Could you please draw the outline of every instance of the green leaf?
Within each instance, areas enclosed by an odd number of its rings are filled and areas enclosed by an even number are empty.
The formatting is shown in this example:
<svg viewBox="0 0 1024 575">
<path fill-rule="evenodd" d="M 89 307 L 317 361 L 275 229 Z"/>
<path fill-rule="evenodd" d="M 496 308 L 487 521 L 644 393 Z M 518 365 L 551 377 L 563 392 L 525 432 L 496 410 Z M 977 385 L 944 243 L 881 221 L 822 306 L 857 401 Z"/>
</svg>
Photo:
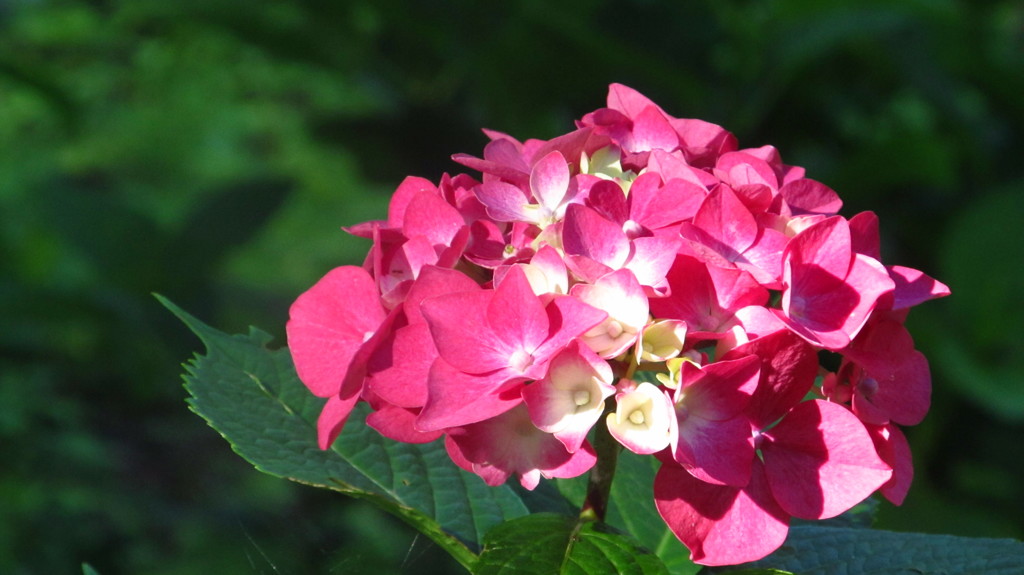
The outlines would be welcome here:
<svg viewBox="0 0 1024 575">
<path fill-rule="evenodd" d="M 355 411 L 339 438 L 327 452 L 319 449 L 316 442 L 316 421 L 324 401 L 311 395 L 297 377 L 287 349 L 268 350 L 270 336 L 252 327 L 248 335 L 226 335 L 204 324 L 159 295 L 158 299 L 200 337 L 208 351 L 189 362 L 185 379 L 191 408 L 226 438 L 236 452 L 261 471 L 298 482 L 334 490 L 369 501 L 406 521 L 446 550 L 468 569 L 483 536 L 493 525 L 529 513 L 525 499 L 508 486 L 488 487 L 481 479 L 454 466 L 440 441 L 422 445 L 395 442 L 384 438 L 364 424 L 365 409 Z"/>
<path fill-rule="evenodd" d="M 607 522 L 633 535 L 642 544 L 653 551 L 666 565 L 670 573 L 677 575 L 690 575 L 698 572 L 701 568 L 689 559 L 690 552 L 676 537 L 661 518 L 654 504 L 653 489 L 654 476 L 660 464 L 654 456 L 641 456 L 624 449 L 619 456 L 615 477 L 613 481 Z"/>
<path fill-rule="evenodd" d="M 669 574 L 661 561 L 631 538 L 621 534 L 604 524 L 590 521 L 582 522 L 575 518 L 553 514 L 536 514 L 503 523 L 490 531 L 485 538 L 483 551 L 473 571 L 474 575 L 489 575 L 521 573 L 528 574 L 537 573 L 567 575 L 580 575 L 614 573 L 636 575 Z"/>
<path fill-rule="evenodd" d="M 850 575 L 971 575 L 983 573 L 987 575 L 1021 575 L 1024 564 L 1024 543 L 1009 539 L 971 538 L 941 535 L 893 532 L 857 528 L 793 526 L 783 547 L 765 559 L 744 565 L 744 568 L 771 568 L 782 569 L 805 575 L 826 575 L 840 572 Z M 733 573 L 727 569 L 714 569 L 712 573 Z"/>
<path fill-rule="evenodd" d="M 100 575 L 92 566 L 87 563 L 82 563 L 82 574 L 85 575 Z"/>
</svg>

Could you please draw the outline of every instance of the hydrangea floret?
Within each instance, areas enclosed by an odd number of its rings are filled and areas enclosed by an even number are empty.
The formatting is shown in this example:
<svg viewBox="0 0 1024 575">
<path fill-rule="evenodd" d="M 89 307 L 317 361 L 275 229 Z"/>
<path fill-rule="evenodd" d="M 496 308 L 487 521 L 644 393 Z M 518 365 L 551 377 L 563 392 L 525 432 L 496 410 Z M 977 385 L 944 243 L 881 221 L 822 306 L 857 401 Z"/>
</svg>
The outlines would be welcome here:
<svg viewBox="0 0 1024 575">
<path fill-rule="evenodd" d="M 609 454 L 595 450 L 595 433 L 614 438 L 606 444 L 656 457 L 661 465 L 653 483 L 654 506 L 700 565 L 736 564 L 764 557 L 784 543 L 791 518 L 824 519 L 840 515 L 875 492 L 901 504 L 913 477 L 909 447 L 899 426 L 919 424 L 929 407 L 930 373 L 904 324 L 909 307 L 950 293 L 945 285 L 916 270 L 881 263 L 877 217 L 868 211 L 845 219 L 838 194 L 786 163 L 772 146 L 741 149 L 734 135 L 708 121 L 674 118 L 634 89 L 615 84 L 609 90 L 607 106 L 581 117 L 573 131 L 550 140 L 520 140 L 491 130 L 481 157 L 459 154 L 452 158 L 475 173 L 442 176 L 437 183 L 410 176 L 394 192 L 386 219 L 350 226 L 348 232 L 373 241 L 364 265 L 334 268 L 294 302 L 286 331 L 299 376 L 313 394 L 327 399 L 318 424 L 319 445 L 325 450 L 337 439 L 357 402 L 369 404 L 368 424 L 386 437 L 403 442 L 443 441 L 453 462 L 495 486 L 513 478 L 531 490 L 543 479 L 583 475 Z M 831 369 L 820 364 L 819 356 L 839 357 Z M 601 518 L 604 502 L 587 502 Z"/>
</svg>

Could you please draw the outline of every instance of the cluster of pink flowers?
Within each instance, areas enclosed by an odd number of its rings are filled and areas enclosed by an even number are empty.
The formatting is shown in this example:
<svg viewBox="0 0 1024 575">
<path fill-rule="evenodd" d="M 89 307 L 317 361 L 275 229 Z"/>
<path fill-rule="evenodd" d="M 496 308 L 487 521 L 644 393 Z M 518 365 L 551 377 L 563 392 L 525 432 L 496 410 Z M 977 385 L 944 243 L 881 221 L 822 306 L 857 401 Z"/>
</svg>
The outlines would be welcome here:
<svg viewBox="0 0 1024 575">
<path fill-rule="evenodd" d="M 458 154 L 453 159 L 482 176 L 444 175 L 438 184 L 410 176 L 395 190 L 386 218 L 346 229 L 373 242 L 364 265 L 334 268 L 293 304 L 286 332 L 299 377 L 315 395 L 328 399 L 319 420 L 319 443 L 325 449 L 336 439 L 357 401 L 369 403 L 368 426 L 402 443 L 443 440 L 453 462 L 495 486 L 514 476 L 529 490 L 542 478 L 578 477 L 594 466 L 597 455 L 586 437 L 601 424 L 625 449 L 658 457 L 662 464 L 654 482 L 655 505 L 668 525 L 702 565 L 734 564 L 761 558 L 783 544 L 791 517 L 820 520 L 841 514 L 877 490 L 892 502 L 902 502 L 912 477 L 909 447 L 898 426 L 920 423 L 930 404 L 929 366 L 903 325 L 909 307 L 949 293 L 947 287 L 916 270 L 880 263 L 878 218 L 869 211 L 847 219 L 837 214 L 842 202 L 833 190 L 783 162 L 774 147 L 739 149 L 735 137 L 714 123 L 672 117 L 643 95 L 622 85 L 611 85 L 606 107 L 583 116 L 574 131 L 547 141 L 517 139 L 491 130 L 482 158 Z"/>
</svg>

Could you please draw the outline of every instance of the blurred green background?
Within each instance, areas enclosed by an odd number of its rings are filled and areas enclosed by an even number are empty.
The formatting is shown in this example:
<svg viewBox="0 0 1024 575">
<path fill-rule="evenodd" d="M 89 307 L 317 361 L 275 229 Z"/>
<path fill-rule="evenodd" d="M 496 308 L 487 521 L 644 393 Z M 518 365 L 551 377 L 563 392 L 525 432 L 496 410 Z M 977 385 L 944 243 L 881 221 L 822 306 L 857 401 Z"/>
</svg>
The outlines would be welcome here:
<svg viewBox="0 0 1024 575">
<path fill-rule="evenodd" d="M 908 320 L 917 343 L 931 361 L 935 387 L 933 411 L 923 425 L 907 430 L 916 459 L 917 479 L 904 507 L 881 506 L 878 527 L 975 536 L 1024 537 L 1024 258 L 1024 4 L 1018 1 L 836 1 L 800 0 L 668 2 L 625 0 L 471 2 L 183 0 L 0 0 L 0 544 L 0 574 L 74 574 L 85 560 L 104 575 L 224 573 L 457 573 L 457 566 L 399 522 L 366 505 L 258 473 L 185 406 L 179 365 L 202 347 L 150 294 L 158 291 L 214 326 L 235 333 L 255 323 L 282 341 L 289 302 L 333 266 L 359 262 L 367 245 L 340 232 L 340 226 L 383 217 L 388 195 L 408 173 L 430 178 L 462 170 L 449 155 L 481 152 L 484 126 L 524 138 L 549 138 L 571 129 L 573 119 L 603 105 L 608 83 L 620 81 L 647 94 L 673 115 L 714 121 L 735 132 L 743 146 L 777 145 L 785 159 L 840 192 L 847 216 L 871 208 L 881 217 L 884 262 L 919 268 L 951 285 L 955 296 L 916 308 Z"/>
</svg>

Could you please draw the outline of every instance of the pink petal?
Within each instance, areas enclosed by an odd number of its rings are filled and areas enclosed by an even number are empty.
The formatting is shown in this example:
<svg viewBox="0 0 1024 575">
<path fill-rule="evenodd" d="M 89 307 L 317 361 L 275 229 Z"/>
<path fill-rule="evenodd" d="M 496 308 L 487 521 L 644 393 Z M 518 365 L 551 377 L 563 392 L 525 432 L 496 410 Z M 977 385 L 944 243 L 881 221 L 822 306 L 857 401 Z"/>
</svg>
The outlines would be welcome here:
<svg viewBox="0 0 1024 575">
<path fill-rule="evenodd" d="M 707 192 L 701 187 L 693 183 L 676 178 L 670 180 L 663 185 L 652 185 L 661 181 L 656 172 L 646 172 L 636 178 L 631 185 L 629 194 L 630 212 L 629 218 L 652 230 L 673 225 L 694 217 L 705 198 Z"/>
<path fill-rule="evenodd" d="M 805 519 L 824 519 L 837 516 L 865 499 L 892 478 L 892 468 L 879 458 L 871 438 L 862 423 L 844 407 L 821 400 L 810 400 L 796 406 L 764 436 L 766 440 L 761 446 L 768 480 L 776 500 L 791 515 Z"/>
<path fill-rule="evenodd" d="M 352 410 L 360 398 L 356 395 L 345 399 L 337 396 L 330 397 L 324 406 L 318 419 L 317 426 L 318 444 L 321 450 L 328 450 L 342 430 Z"/>
<path fill-rule="evenodd" d="M 487 319 L 487 309 L 494 296 L 494 292 L 489 290 L 450 293 L 425 300 L 420 304 L 420 309 L 428 324 L 439 354 L 452 366 L 467 373 L 483 374 L 507 367 L 510 353 L 510 346 L 495 336 Z"/>
<path fill-rule="evenodd" d="M 798 179 L 783 185 L 779 192 L 785 200 L 794 215 L 816 214 L 833 215 L 837 214 L 842 206 L 842 202 L 838 195 L 829 187 L 817 181 L 809 179 Z"/>
<path fill-rule="evenodd" d="M 455 236 L 465 225 L 462 215 L 452 206 L 446 202 L 436 192 L 422 192 L 414 196 L 408 205 L 404 216 L 403 233 L 409 238 L 420 236 L 427 238 L 432 245 L 440 246 L 449 245 Z"/>
<path fill-rule="evenodd" d="M 631 153 L 646 152 L 656 149 L 660 149 L 671 152 L 679 148 L 679 139 L 674 129 L 664 115 L 657 106 L 647 106 L 637 115 L 631 118 L 633 122 L 631 146 L 626 150 Z"/>
<path fill-rule="evenodd" d="M 388 209 L 388 226 L 394 228 L 403 228 L 404 220 L 409 203 L 420 194 L 425 192 L 436 196 L 438 192 L 437 187 L 431 182 L 422 177 L 408 176 L 401 183 L 392 195 Z"/>
<path fill-rule="evenodd" d="M 673 449 L 673 456 L 690 474 L 704 482 L 720 485 L 728 485 L 742 487 L 748 484 L 755 454 L 750 425 L 746 418 L 736 417 L 720 421 L 713 421 L 697 416 L 688 416 L 679 421 L 677 440 Z"/>
<path fill-rule="evenodd" d="M 547 211 L 553 213 L 566 197 L 569 188 L 570 178 L 569 168 L 564 157 L 557 151 L 552 151 L 540 159 L 533 167 L 530 177 L 530 187 L 533 194 Z"/>
<path fill-rule="evenodd" d="M 339 392 L 352 360 L 360 346 L 378 329 L 386 316 L 374 281 L 364 269 L 352 265 L 333 269 L 295 301 L 289 311 L 289 320 L 286 327 L 288 343 L 299 377 L 314 394 L 320 397 L 329 397 Z"/>
<path fill-rule="evenodd" d="M 813 385 L 819 369 L 817 354 L 813 348 L 803 340 L 788 331 L 777 331 L 739 346 L 721 357 L 721 361 L 741 358 L 752 353 L 761 359 L 760 379 L 746 410 L 747 415 L 756 429 L 763 429 L 775 422 L 805 397 Z"/>
<path fill-rule="evenodd" d="M 438 355 L 428 326 L 424 323 L 403 326 L 395 331 L 390 341 L 381 346 L 371 358 L 368 367 L 370 375 L 366 382 L 367 387 L 387 402 L 403 408 L 422 407 L 427 399 L 427 380 L 431 366 Z"/>
<path fill-rule="evenodd" d="M 607 107 L 620 112 L 631 118 L 638 116 L 641 112 L 649 107 L 658 107 L 655 103 L 645 96 L 636 90 L 627 86 L 613 82 L 609 87 L 609 92 L 607 98 Z"/>
<path fill-rule="evenodd" d="M 898 426 L 891 425 L 877 426 L 868 425 L 867 427 L 880 457 L 893 468 L 893 477 L 879 489 L 882 495 L 895 505 L 901 505 L 909 491 L 914 475 L 911 450 L 906 438 Z"/>
<path fill-rule="evenodd" d="M 505 345 L 513 353 L 521 351 L 531 353 L 549 336 L 549 321 L 543 305 L 538 297 L 534 293 L 521 267 L 515 266 L 509 270 L 495 290 L 494 295 L 487 307 L 486 316 L 493 335 L 477 334 L 477 337 L 494 337 L 493 346 Z M 450 319 L 460 321 L 456 314 Z"/>
<path fill-rule="evenodd" d="M 437 439 L 443 435 L 443 431 L 422 432 L 416 429 L 414 425 L 419 409 L 412 410 L 385 403 L 367 416 L 366 424 L 385 437 L 400 442 L 417 444 L 428 443 Z"/>
<path fill-rule="evenodd" d="M 802 231 L 789 242 L 784 257 L 795 267 L 803 264 L 820 268 L 824 273 L 841 279 L 845 278 L 852 262 L 852 252 L 849 226 L 847 221 L 839 215 L 822 220 Z"/>
<path fill-rule="evenodd" d="M 507 411 L 522 402 L 521 391 L 523 378 L 516 378 L 505 369 L 482 375 L 473 375 L 462 372 L 448 364 L 444 359 L 438 357 L 431 369 L 427 380 L 428 398 L 416 421 L 416 428 L 423 432 L 467 425 L 491 418 Z"/>
<path fill-rule="evenodd" d="M 753 467 L 750 483 L 742 488 L 709 484 L 694 478 L 681 467 L 670 463 L 663 464 L 655 477 L 654 490 L 655 503 L 659 513 L 673 532 L 691 551 L 690 557 L 694 562 L 704 565 L 734 565 L 763 558 L 781 546 L 787 537 L 789 518 L 772 496 L 767 484 L 762 464 L 758 460 Z"/>
<path fill-rule="evenodd" d="M 518 187 L 499 180 L 491 180 L 482 184 L 475 189 L 476 197 L 486 208 L 488 215 L 495 220 L 503 222 L 524 221 L 534 223 L 538 221 L 536 210 L 531 211 L 527 207 L 531 202 L 524 191 Z"/>
<path fill-rule="evenodd" d="M 918 270 L 899 266 L 889 266 L 888 270 L 890 278 L 895 282 L 894 301 L 890 309 L 896 310 L 908 308 L 929 300 L 950 295 L 950 289 L 944 284 L 926 275 Z"/>
<path fill-rule="evenodd" d="M 630 243 L 619 225 L 604 218 L 591 208 L 578 204 L 571 204 L 567 208 L 562 230 L 563 246 L 566 254 L 583 256 L 614 269 L 619 269 L 626 263 L 630 250 Z"/>
</svg>

